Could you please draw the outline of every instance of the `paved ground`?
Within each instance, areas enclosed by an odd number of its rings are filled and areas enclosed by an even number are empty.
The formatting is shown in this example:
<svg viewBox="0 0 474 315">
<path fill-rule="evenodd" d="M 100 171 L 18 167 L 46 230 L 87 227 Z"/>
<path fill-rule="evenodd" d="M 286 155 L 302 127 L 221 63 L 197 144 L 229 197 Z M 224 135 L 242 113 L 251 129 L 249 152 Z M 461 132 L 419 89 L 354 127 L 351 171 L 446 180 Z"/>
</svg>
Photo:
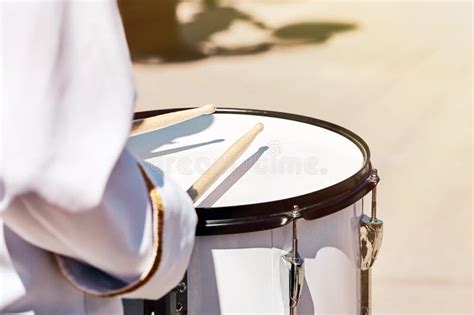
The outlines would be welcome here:
<svg viewBox="0 0 474 315">
<path fill-rule="evenodd" d="M 472 314 L 473 310 L 472 158 L 472 5 L 469 1 L 429 1 L 419 2 L 397 1 L 362 2 L 348 1 L 242 1 L 229 2 L 233 10 L 207 12 L 202 25 L 220 24 L 201 35 L 189 22 L 184 30 L 189 42 L 205 51 L 219 55 L 190 62 L 136 63 L 135 68 L 139 95 L 137 110 L 173 107 L 196 106 L 208 103 L 229 106 L 269 109 L 305 114 L 334 122 L 353 130 L 363 137 L 371 147 L 374 162 L 382 176 L 379 195 L 381 216 L 386 223 L 383 247 L 374 271 L 374 313 Z M 182 21 L 189 21 L 196 9 L 195 2 L 184 2 L 178 9 Z"/>
</svg>

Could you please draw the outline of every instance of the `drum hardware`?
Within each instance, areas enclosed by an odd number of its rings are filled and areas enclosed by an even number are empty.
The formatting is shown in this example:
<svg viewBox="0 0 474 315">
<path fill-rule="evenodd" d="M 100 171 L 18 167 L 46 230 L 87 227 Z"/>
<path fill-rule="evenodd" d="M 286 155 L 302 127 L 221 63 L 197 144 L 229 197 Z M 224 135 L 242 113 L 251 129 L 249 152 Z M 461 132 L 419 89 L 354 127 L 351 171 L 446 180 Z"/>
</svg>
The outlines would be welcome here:
<svg viewBox="0 0 474 315">
<path fill-rule="evenodd" d="M 304 282 L 304 260 L 300 255 L 298 251 L 297 221 L 301 216 L 299 211 L 299 207 L 295 205 L 293 211 L 291 211 L 290 216 L 292 220 L 292 247 L 290 251 L 280 257 L 282 258 L 280 268 L 281 272 L 280 274 L 282 286 L 283 289 L 288 288 L 288 292 L 283 292 L 283 296 L 287 303 L 290 315 L 296 315 L 298 302 L 299 302 Z"/>
<path fill-rule="evenodd" d="M 185 275 L 179 284 L 172 290 L 168 294 L 157 301 L 151 301 L 147 303 L 150 305 L 145 305 L 145 314 L 156 315 L 166 314 L 167 315 L 183 315 L 187 314 L 188 307 L 187 298 L 187 275 Z M 151 306 L 151 312 L 146 312 L 147 306 Z"/>
<path fill-rule="evenodd" d="M 185 275 L 182 281 L 177 285 L 173 291 L 175 298 L 175 310 L 177 315 L 182 315 L 187 314 L 187 290 L 186 275 Z"/>
<path fill-rule="evenodd" d="M 377 218 L 376 212 L 377 210 L 376 199 L 376 185 L 374 186 L 371 197 L 371 217 L 363 214 L 360 219 L 360 268 L 361 272 L 360 276 L 361 286 L 361 302 L 360 315 L 371 315 L 371 270 L 381 246 L 383 231 L 383 221 Z M 376 169 L 373 169 L 368 181 L 372 182 L 375 185 L 379 182 L 380 179 Z"/>
</svg>

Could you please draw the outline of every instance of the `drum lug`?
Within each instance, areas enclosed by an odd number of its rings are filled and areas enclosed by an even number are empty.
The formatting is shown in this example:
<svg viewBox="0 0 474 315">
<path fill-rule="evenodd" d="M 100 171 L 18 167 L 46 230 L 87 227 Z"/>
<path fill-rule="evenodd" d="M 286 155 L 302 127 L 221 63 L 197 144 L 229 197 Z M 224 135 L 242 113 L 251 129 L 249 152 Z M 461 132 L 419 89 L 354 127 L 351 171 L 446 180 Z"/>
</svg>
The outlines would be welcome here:
<svg viewBox="0 0 474 315">
<path fill-rule="evenodd" d="M 301 216 L 299 209 L 296 205 L 291 213 L 291 216 L 293 220 L 292 229 L 292 246 L 291 251 L 281 256 L 281 263 L 282 277 L 281 281 L 283 290 L 286 286 L 288 290 L 284 295 L 284 296 L 288 295 L 287 305 L 289 308 L 291 315 L 296 315 L 298 302 L 299 302 L 304 282 L 304 259 L 300 255 L 298 251 L 297 225 L 297 221 Z"/>
<path fill-rule="evenodd" d="M 371 213 L 372 217 L 363 214 L 360 219 L 360 250 L 361 248 L 360 257 L 360 266 L 361 270 L 367 270 L 372 267 L 372 266 L 375 261 L 381 245 L 383 234 L 383 221 L 377 218 L 376 189 L 376 185 L 372 191 Z M 376 184 L 380 180 L 376 169 L 373 169 L 372 173 L 368 180 L 373 182 Z"/>
<path fill-rule="evenodd" d="M 380 179 L 376 169 L 373 169 L 368 181 L 374 184 L 374 187 L 372 191 L 371 210 L 371 218 L 367 215 L 363 214 L 360 219 L 359 224 L 360 239 L 359 243 L 360 247 L 360 251 L 361 287 L 361 302 L 360 315 L 371 315 L 371 269 L 377 257 L 381 246 L 383 235 L 383 221 L 377 218 L 376 190 L 376 186 Z"/>
<path fill-rule="evenodd" d="M 173 306 L 176 315 L 182 315 L 187 314 L 187 275 L 185 274 L 182 280 L 174 289 L 170 295 L 171 295 L 171 300 L 172 300 L 170 304 L 171 308 L 171 311 L 173 311 Z"/>
<path fill-rule="evenodd" d="M 179 284 L 166 295 L 157 301 L 152 301 L 153 309 L 150 313 L 145 312 L 145 314 L 156 315 L 162 314 L 165 315 L 183 315 L 187 314 L 187 275 L 185 274 L 183 278 Z"/>
<path fill-rule="evenodd" d="M 361 270 L 367 270 L 371 268 L 374 263 L 376 259 L 381 246 L 383 235 L 383 221 L 379 219 L 373 221 L 369 216 L 363 215 L 360 220 L 360 247 L 361 251 L 360 256 L 360 266 Z"/>
</svg>

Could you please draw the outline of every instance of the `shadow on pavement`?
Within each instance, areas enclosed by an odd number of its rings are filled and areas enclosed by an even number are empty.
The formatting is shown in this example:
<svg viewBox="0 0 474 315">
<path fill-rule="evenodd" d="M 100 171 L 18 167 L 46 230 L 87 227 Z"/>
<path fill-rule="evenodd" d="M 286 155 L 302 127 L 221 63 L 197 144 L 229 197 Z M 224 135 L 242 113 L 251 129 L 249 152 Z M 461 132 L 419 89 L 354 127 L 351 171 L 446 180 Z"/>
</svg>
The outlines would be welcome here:
<svg viewBox="0 0 474 315">
<path fill-rule="evenodd" d="M 205 1 L 201 10 L 194 14 L 191 20 L 181 24 L 177 18 L 176 11 L 179 1 L 173 0 L 118 0 L 119 5 L 132 58 L 136 62 L 180 62 L 193 61 L 216 56 L 229 56 L 259 54 L 279 46 L 289 46 L 324 43 L 337 33 L 355 30 L 358 26 L 353 23 L 334 21 L 306 21 L 275 28 L 267 25 L 252 15 L 232 7 L 224 6 L 218 6 L 216 1 L 212 0 Z M 244 23 L 255 31 L 263 34 L 258 41 L 250 43 L 237 43 L 237 45 L 225 46 L 213 43 L 212 36 L 230 29 L 232 25 L 237 22 Z"/>
</svg>

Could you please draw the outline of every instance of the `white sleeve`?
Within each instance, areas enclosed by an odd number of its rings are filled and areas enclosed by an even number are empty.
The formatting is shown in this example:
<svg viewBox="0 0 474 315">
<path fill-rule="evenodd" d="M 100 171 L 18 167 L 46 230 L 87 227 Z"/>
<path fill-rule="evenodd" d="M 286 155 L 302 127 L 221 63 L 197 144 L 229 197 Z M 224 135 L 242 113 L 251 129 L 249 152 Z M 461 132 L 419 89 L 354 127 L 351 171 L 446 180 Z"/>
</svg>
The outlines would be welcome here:
<svg viewBox="0 0 474 315">
<path fill-rule="evenodd" d="M 36 192 L 46 200 L 70 211 L 78 211 L 97 205 L 101 200 L 108 177 L 124 146 L 130 129 L 135 94 L 130 60 L 118 9 L 114 1 L 60 1 L 2 1 L 1 20 L 1 69 L 0 152 L 0 210 L 5 209 L 14 197 L 26 192 Z"/>
<path fill-rule="evenodd" d="M 104 297 L 122 295 L 144 298 L 157 299 L 173 288 L 183 276 L 189 262 L 194 242 L 197 217 L 191 200 L 184 190 L 179 187 L 157 168 L 139 166 L 136 161 L 128 152 L 124 151 L 109 178 L 103 198 L 99 205 L 87 211 L 75 212 L 66 211 L 42 199 L 36 194 L 26 194 L 16 198 L 2 216 L 6 224 L 22 238 L 36 246 L 55 253 L 56 261 L 62 274 L 73 286 L 87 294 Z"/>
<path fill-rule="evenodd" d="M 1 46 L 2 69 L 1 75 L 0 192 L 0 214 L 8 226 L 31 244 L 55 253 L 61 272 L 75 287 L 87 293 L 102 296 L 122 295 L 133 291 L 141 297 L 157 298 L 171 289 L 183 275 L 192 250 L 197 219 L 192 203 L 184 191 L 161 173 L 146 174 L 141 172 L 134 158 L 123 149 L 130 129 L 134 97 L 131 66 L 118 10 L 115 1 L 1 1 Z"/>
</svg>

